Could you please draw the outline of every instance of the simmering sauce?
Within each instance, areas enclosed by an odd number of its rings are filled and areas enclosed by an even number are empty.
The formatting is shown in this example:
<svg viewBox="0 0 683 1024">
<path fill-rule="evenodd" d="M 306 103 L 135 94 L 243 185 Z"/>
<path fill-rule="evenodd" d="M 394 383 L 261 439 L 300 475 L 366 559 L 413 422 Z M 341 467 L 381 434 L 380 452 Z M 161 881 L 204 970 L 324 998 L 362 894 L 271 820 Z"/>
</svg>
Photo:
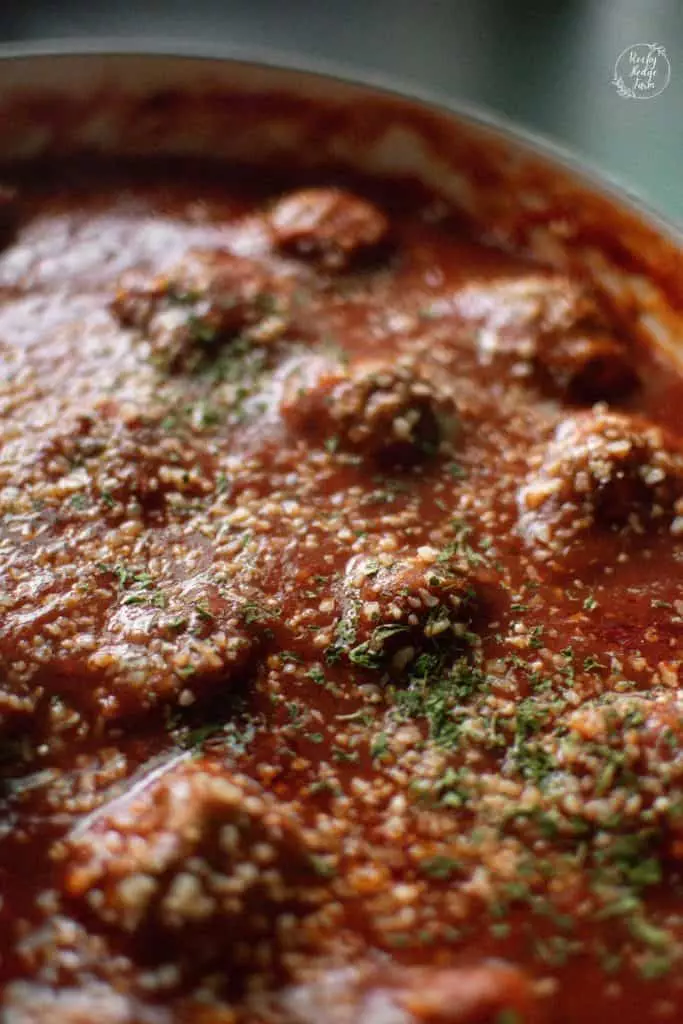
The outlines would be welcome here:
<svg viewBox="0 0 683 1024">
<path fill-rule="evenodd" d="M 679 699 L 683 614 L 683 381 L 675 367 L 644 347 L 586 283 L 474 239 L 440 201 L 410 185 L 288 178 L 188 164 L 71 165 L 4 172 L 0 211 L 0 360 L 2 365 L 0 495 L 0 967 L 7 1024 L 268 1024 L 630 1024 L 683 1018 L 683 707 Z"/>
</svg>

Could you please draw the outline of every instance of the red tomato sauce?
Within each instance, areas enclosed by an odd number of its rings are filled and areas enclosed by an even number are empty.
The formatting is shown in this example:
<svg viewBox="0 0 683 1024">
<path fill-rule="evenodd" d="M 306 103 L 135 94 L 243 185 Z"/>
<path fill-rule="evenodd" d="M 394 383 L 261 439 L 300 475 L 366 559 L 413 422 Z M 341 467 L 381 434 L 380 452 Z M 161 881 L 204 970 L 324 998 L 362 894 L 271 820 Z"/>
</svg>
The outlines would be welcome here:
<svg viewBox="0 0 683 1024">
<path fill-rule="evenodd" d="M 173 162 L 113 167 L 75 163 L 3 173 L 0 267 L 1 446 L 0 477 L 0 970 L 7 1021 L 121 1024 L 507 1024 L 675 1021 L 681 1018 L 683 800 L 679 686 L 683 628 L 683 382 L 676 368 L 645 347 L 584 280 L 541 267 L 475 239 L 439 201 L 415 188 L 336 179 L 301 181 Z"/>
</svg>

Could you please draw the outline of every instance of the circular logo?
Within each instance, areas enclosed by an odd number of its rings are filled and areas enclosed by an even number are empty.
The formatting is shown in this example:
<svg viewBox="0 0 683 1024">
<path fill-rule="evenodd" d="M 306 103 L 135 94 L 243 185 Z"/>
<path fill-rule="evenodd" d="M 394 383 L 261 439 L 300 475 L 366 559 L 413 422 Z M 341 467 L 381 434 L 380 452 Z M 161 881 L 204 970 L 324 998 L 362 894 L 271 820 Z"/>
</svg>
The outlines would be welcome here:
<svg viewBox="0 0 683 1024">
<path fill-rule="evenodd" d="M 648 99 L 660 95 L 668 86 L 671 76 L 671 66 L 664 46 L 653 43 L 636 43 L 625 48 L 619 55 L 615 64 L 612 83 L 621 97 L 633 99 Z"/>
</svg>

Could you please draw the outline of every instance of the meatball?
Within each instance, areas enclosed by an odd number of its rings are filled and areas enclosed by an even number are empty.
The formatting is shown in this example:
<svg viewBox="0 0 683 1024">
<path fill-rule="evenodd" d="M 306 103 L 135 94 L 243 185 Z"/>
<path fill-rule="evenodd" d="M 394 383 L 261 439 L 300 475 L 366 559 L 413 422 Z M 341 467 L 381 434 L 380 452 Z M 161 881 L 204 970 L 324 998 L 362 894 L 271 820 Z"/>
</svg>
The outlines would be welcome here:
<svg viewBox="0 0 683 1024">
<path fill-rule="evenodd" d="M 94 465 L 91 474 L 93 489 L 108 511 L 121 510 L 133 504 L 139 506 L 145 516 L 165 510 L 172 503 L 205 497 L 214 490 L 212 461 L 207 454 L 173 436 L 164 434 L 153 427 L 140 427 L 136 429 L 121 428 L 114 432 L 106 449 Z"/>
<path fill-rule="evenodd" d="M 415 375 L 410 369 L 402 367 L 389 368 L 373 361 L 361 361 L 349 369 L 321 365 L 314 379 L 306 381 L 294 374 L 286 384 L 281 406 L 282 416 L 295 431 L 323 437 L 328 447 L 354 452 L 385 466 L 409 466 L 435 453 L 442 438 L 443 429 L 454 416 L 454 405 L 437 394 L 431 383 Z"/>
<path fill-rule="evenodd" d="M 519 968 L 498 960 L 487 960 L 472 965 L 447 968 L 431 968 L 383 969 L 369 966 L 364 969 L 330 972 L 313 983 L 292 989 L 284 997 L 286 1008 L 298 1024 L 317 1024 L 322 1020 L 334 1020 L 335 1024 L 373 1024 L 377 1021 L 390 1021 L 394 1024 L 497 1024 L 508 1016 L 520 1024 L 532 1024 L 540 1019 L 530 979 Z"/>
<path fill-rule="evenodd" d="M 559 769 L 568 772 L 571 779 L 580 778 L 583 797 L 591 807 L 590 797 L 606 799 L 605 814 L 610 815 L 609 804 L 619 807 L 619 821 L 609 826 L 616 836 L 641 834 L 655 850 L 664 850 L 678 860 L 683 859 L 683 821 L 678 800 L 671 795 L 679 793 L 683 777 L 683 705 L 668 693 L 661 693 L 655 697 L 635 695 L 626 696 L 610 693 L 600 698 L 586 701 L 568 717 L 561 736 L 556 738 L 553 760 Z M 645 819 L 652 829 L 643 836 L 641 831 Z M 586 815 L 590 821 L 595 808 Z M 630 801 L 635 792 L 638 801 Z"/>
<path fill-rule="evenodd" d="M 50 495 L 56 481 L 68 484 L 69 478 L 78 479 L 81 489 L 74 491 L 80 501 L 63 503 L 62 516 L 88 510 L 96 503 L 102 515 L 108 518 L 119 518 L 125 513 L 138 514 L 145 518 L 156 517 L 174 505 L 208 496 L 214 488 L 214 460 L 199 439 L 174 436 L 161 428 L 161 417 L 128 417 L 122 422 L 114 415 L 97 410 L 89 414 L 75 417 L 50 435 L 20 465 L 16 475 L 17 483 L 33 489 L 34 496 Z"/>
<path fill-rule="evenodd" d="M 327 269 L 345 269 L 376 251 L 387 239 L 389 226 L 386 216 L 373 204 L 340 188 L 309 188 L 287 194 L 277 201 L 270 212 L 269 222 L 276 248 L 285 253 L 309 259 Z"/>
<path fill-rule="evenodd" d="M 337 630 L 341 648 L 352 663 L 370 668 L 390 666 L 400 668 L 412 661 L 421 651 L 447 643 L 462 642 L 475 602 L 475 592 L 470 581 L 461 574 L 417 554 L 384 567 L 377 559 L 358 555 L 349 562 L 342 584 L 343 614 Z"/>
<path fill-rule="evenodd" d="M 478 328 L 478 347 L 483 358 L 508 357 L 527 364 L 530 373 L 536 373 L 544 383 L 577 401 L 615 400 L 627 394 L 637 383 L 637 376 L 626 345 L 616 337 L 597 301 L 583 285 L 563 275 L 531 274 L 520 278 L 505 279 L 467 287 L 457 298 L 458 313 Z"/>
<path fill-rule="evenodd" d="M 539 365 L 553 384 L 564 394 L 577 401 L 594 402 L 603 399 L 616 400 L 628 394 L 637 384 L 636 372 L 630 361 L 627 350 L 606 331 L 595 328 L 584 332 L 579 329 L 565 336 L 544 339 L 545 343 L 538 355 Z"/>
<path fill-rule="evenodd" d="M 57 848 L 55 855 L 64 858 L 65 892 L 112 928 L 144 936 L 151 944 L 161 934 L 167 944 L 178 937 L 178 954 L 221 964 L 234 946 L 245 944 L 245 949 L 258 941 L 277 943 L 278 915 L 312 907 L 320 897 L 313 857 L 287 809 L 243 776 L 233 775 L 212 761 L 184 759 L 135 786 L 131 792 L 112 803 Z M 188 932 L 195 932 L 195 941 L 188 941 Z"/>
<path fill-rule="evenodd" d="M 254 342 L 267 343 L 279 339 L 285 332 L 292 287 L 288 280 L 276 277 L 260 263 L 224 250 L 193 250 L 189 251 L 184 261 L 167 274 L 150 279 L 133 273 L 125 277 L 111 307 L 115 316 L 123 326 L 136 328 L 146 338 L 155 357 L 171 369 L 191 368 L 216 347 L 241 335 Z"/>
<path fill-rule="evenodd" d="M 649 526 L 670 521 L 678 510 L 683 489 L 683 453 L 665 431 L 642 419 L 614 413 L 596 407 L 593 411 L 570 417 L 561 423 L 551 444 L 542 452 L 519 496 L 521 531 L 530 543 L 553 550 L 561 549 L 592 529 L 643 533 Z"/>
</svg>

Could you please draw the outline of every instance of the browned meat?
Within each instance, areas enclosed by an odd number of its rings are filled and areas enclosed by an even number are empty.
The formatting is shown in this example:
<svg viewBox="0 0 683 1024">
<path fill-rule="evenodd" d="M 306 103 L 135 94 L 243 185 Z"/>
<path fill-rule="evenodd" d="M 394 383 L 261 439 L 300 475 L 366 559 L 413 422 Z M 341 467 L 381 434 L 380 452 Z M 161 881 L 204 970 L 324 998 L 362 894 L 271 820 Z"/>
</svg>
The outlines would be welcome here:
<svg viewBox="0 0 683 1024">
<path fill-rule="evenodd" d="M 144 936 L 150 951 L 154 950 L 154 935 L 163 936 L 163 944 L 173 943 L 182 961 L 194 965 L 213 963 L 264 961 L 263 945 L 270 948 L 269 960 L 281 944 L 287 942 L 285 920 L 289 914 L 300 917 L 315 908 L 322 898 L 313 853 L 284 806 L 245 777 L 233 775 L 216 763 L 186 759 L 166 770 L 161 770 L 100 813 L 57 848 L 54 855 L 64 859 L 66 893 L 111 927 Z M 216 926 L 222 929 L 223 941 L 216 943 Z M 299 941 L 305 945 L 304 930 L 299 931 Z"/>
<path fill-rule="evenodd" d="M 169 369 L 191 369 L 218 346 L 241 335 L 257 343 L 271 343 L 286 332 L 288 307 L 292 291 L 291 283 L 260 263 L 224 250 L 194 250 L 189 251 L 185 260 L 168 273 L 151 279 L 132 273 L 123 279 L 118 293 L 112 304 L 112 311 L 122 325 L 138 329 L 149 344 L 153 356 Z"/>
<path fill-rule="evenodd" d="M 25 486 L 41 482 L 47 494 L 53 485 L 60 482 L 72 499 L 65 509 L 63 500 L 58 504 L 64 517 L 69 510 L 74 516 L 96 503 L 107 518 L 120 518 L 126 514 L 145 518 L 211 494 L 215 485 L 215 466 L 206 446 L 168 435 L 159 419 L 143 417 L 124 420 L 106 416 L 83 416 L 47 437 L 15 473 L 15 482 Z M 69 480 L 74 482 L 73 492 L 68 492 Z"/>
<path fill-rule="evenodd" d="M 439 645 L 463 642 L 475 603 L 475 591 L 471 580 L 463 574 L 435 561 L 436 551 L 395 560 L 384 556 L 380 559 L 358 556 L 349 562 L 342 585 L 343 615 L 338 626 L 338 647 L 355 664 L 372 668 L 392 666 L 401 669 L 426 648 L 437 649 Z"/>
<path fill-rule="evenodd" d="M 162 554 L 115 551 L 108 544 L 100 546 L 100 559 L 78 572 L 72 562 L 43 567 L 39 578 L 28 582 L 32 566 L 30 550 L 1 576 L 5 594 L 0 635 L 0 657 L 5 681 L 0 702 L 0 728 L 19 711 L 26 716 L 40 707 L 49 707 L 48 730 L 56 736 L 80 723 L 96 730 L 109 720 L 143 716 L 170 704 L 186 706 L 211 693 L 225 693 L 243 678 L 257 655 L 262 622 L 246 622 L 244 610 L 255 597 L 246 572 L 234 587 L 214 583 L 201 566 L 201 547 L 186 550 L 183 560 L 162 562 Z M 92 641 L 93 630 L 108 639 L 99 646 Z"/>
<path fill-rule="evenodd" d="M 579 401 L 615 400 L 630 392 L 638 380 L 628 348 L 610 329 L 606 316 L 588 289 L 565 275 L 534 274 L 468 286 L 456 296 L 456 308 L 465 319 L 476 326 L 479 351 L 484 361 L 503 356 L 526 365 L 568 398 Z"/>
<path fill-rule="evenodd" d="M 276 247 L 284 252 L 310 259 L 328 269 L 346 269 L 386 242 L 389 230 L 387 218 L 377 207 L 365 200 L 339 188 L 308 188 L 288 194 L 277 201 L 270 212 L 269 219 Z"/>
<path fill-rule="evenodd" d="M 594 411 L 567 418 L 559 427 L 551 444 L 541 452 L 537 464 L 520 492 L 520 529 L 530 544 L 553 550 L 561 549 L 591 528 L 642 532 L 651 524 L 672 523 L 683 488 L 683 454 L 667 432 L 643 420 L 598 409 Z"/>
<path fill-rule="evenodd" d="M 166 506 L 203 498 L 214 490 L 214 482 L 211 461 L 204 452 L 196 451 L 172 438 L 161 436 L 158 430 L 141 428 L 136 430 L 121 430 L 113 440 L 110 453 L 105 451 L 92 475 L 92 489 L 109 513 L 124 514 L 125 509 L 134 512 L 136 506 L 146 514 Z"/>
<path fill-rule="evenodd" d="M 408 466 L 436 453 L 444 430 L 454 422 L 454 406 L 436 393 L 432 385 L 407 368 L 397 367 L 390 368 L 369 360 L 357 363 L 348 371 L 323 367 L 315 380 L 306 382 L 293 375 L 286 388 L 281 407 L 283 417 L 296 431 L 325 437 L 327 447 L 358 453 L 383 465 Z"/>
<path fill-rule="evenodd" d="M 626 348 L 605 331 L 596 328 L 583 333 L 580 329 L 563 337 L 549 338 L 538 356 L 538 362 L 555 386 L 573 400 L 591 402 L 603 399 L 616 400 L 625 395 L 634 388 L 637 382 L 637 376 Z"/>
</svg>

